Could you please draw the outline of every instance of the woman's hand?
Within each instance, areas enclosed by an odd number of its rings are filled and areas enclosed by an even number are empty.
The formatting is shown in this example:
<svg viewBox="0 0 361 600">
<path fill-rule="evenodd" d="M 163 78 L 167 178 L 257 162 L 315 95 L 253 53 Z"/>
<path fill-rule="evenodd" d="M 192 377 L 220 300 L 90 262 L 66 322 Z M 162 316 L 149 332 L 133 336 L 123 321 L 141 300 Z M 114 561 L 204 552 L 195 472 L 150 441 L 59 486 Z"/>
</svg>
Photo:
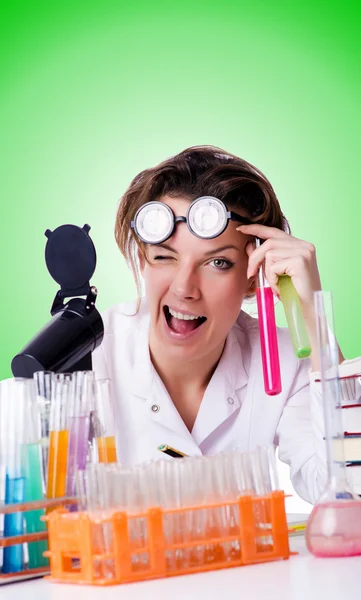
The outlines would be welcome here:
<svg viewBox="0 0 361 600">
<path fill-rule="evenodd" d="M 298 294 L 305 318 L 309 315 L 314 315 L 314 292 L 321 289 L 321 283 L 317 263 L 315 246 L 310 243 L 294 237 L 276 228 L 256 224 L 241 226 L 236 229 L 244 234 L 258 237 L 266 241 L 258 248 L 254 249 L 255 245 L 251 242 L 246 248 L 249 259 L 247 278 L 256 276 L 260 267 L 264 262 L 264 274 L 274 293 L 279 297 L 278 275 L 287 275 L 291 277 L 294 286 Z"/>
<path fill-rule="evenodd" d="M 245 247 L 249 258 L 247 277 L 251 278 L 256 276 L 260 266 L 264 262 L 264 274 L 275 294 L 280 298 L 280 291 L 278 287 L 278 276 L 283 275 L 290 276 L 299 297 L 302 310 L 312 349 L 311 358 L 312 371 L 320 371 L 320 358 L 318 350 L 316 322 L 314 307 L 314 292 L 321 289 L 321 282 L 317 264 L 315 246 L 310 243 L 294 237 L 276 228 L 256 224 L 237 227 L 243 234 L 258 237 L 265 240 L 259 248 L 255 248 L 255 244 L 251 242 Z M 339 359 L 341 363 L 344 357 L 339 349 Z"/>
</svg>

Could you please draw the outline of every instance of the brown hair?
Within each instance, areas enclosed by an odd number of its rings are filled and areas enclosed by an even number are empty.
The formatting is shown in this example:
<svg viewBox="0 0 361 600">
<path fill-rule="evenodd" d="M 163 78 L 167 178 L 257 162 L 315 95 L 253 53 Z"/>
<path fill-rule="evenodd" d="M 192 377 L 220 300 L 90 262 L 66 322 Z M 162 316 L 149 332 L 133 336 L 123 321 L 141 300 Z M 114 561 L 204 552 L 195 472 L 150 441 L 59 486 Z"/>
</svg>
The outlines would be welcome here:
<svg viewBox="0 0 361 600">
<path fill-rule="evenodd" d="M 255 223 L 259 223 L 289 231 L 288 223 L 282 212 L 273 188 L 263 173 L 246 161 L 217 147 L 211 146 L 196 146 L 191 147 L 153 167 L 142 171 L 133 180 L 120 201 L 116 217 L 115 230 L 115 239 L 120 250 L 133 272 L 139 297 L 141 293 L 141 288 L 138 255 L 138 249 L 145 255 L 145 246 L 136 236 L 130 226 L 138 208 L 147 202 L 161 199 L 165 195 L 187 197 L 191 201 L 200 196 L 215 196 L 224 202 L 228 209 L 233 209 L 250 218 Z"/>
</svg>

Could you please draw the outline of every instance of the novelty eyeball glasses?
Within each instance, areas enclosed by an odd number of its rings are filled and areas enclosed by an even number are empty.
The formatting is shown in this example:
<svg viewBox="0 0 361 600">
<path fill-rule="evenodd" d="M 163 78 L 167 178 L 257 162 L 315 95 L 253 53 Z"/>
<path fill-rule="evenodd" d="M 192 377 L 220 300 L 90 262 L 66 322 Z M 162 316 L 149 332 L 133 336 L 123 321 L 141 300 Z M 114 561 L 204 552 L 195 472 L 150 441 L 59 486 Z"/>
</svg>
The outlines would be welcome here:
<svg viewBox="0 0 361 600">
<path fill-rule="evenodd" d="M 208 196 L 203 196 L 194 200 L 190 205 L 185 216 L 175 216 L 171 208 L 166 204 L 162 202 L 156 201 L 149 202 L 140 207 L 135 215 L 134 219 L 131 223 L 131 227 L 143 242 L 149 244 L 159 244 L 163 242 L 173 235 L 176 225 L 180 222 L 186 223 L 190 231 L 199 238 L 208 239 L 212 239 L 222 234 L 227 227 L 230 220 L 249 225 L 251 221 L 245 217 L 242 217 L 233 211 L 229 211 L 223 202 L 216 197 Z"/>
</svg>

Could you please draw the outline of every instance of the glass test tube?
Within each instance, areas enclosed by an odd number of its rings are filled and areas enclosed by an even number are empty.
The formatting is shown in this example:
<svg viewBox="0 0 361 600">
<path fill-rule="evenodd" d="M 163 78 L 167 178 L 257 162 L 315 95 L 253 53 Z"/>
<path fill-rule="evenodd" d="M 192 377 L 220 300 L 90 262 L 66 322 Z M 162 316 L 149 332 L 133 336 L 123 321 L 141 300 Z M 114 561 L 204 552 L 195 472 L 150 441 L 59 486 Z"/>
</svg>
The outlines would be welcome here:
<svg viewBox="0 0 361 600">
<path fill-rule="evenodd" d="M 212 474 L 217 501 L 225 502 L 229 502 L 233 500 L 231 481 L 233 477 L 231 456 L 226 453 L 221 453 L 209 459 L 211 463 L 213 473 Z M 234 534 L 239 525 L 237 511 L 234 506 L 224 506 L 217 509 L 219 524 L 219 530 L 223 538 Z M 224 543 L 218 549 L 219 560 L 231 560 L 239 551 L 239 542 Z"/>
<path fill-rule="evenodd" d="M 301 359 L 309 357 L 311 353 L 311 347 L 304 319 L 298 295 L 290 277 L 287 275 L 281 275 L 278 279 L 278 285 L 291 339 L 295 355 Z"/>
<path fill-rule="evenodd" d="M 111 553 L 113 544 L 111 523 L 103 523 L 104 518 L 110 515 L 111 501 L 111 492 L 106 473 L 105 465 L 93 464 L 88 464 L 84 476 L 87 508 L 92 521 L 92 541 L 93 547 L 98 555 Z M 94 568 L 97 574 L 107 579 L 112 579 L 114 576 L 114 561 L 108 559 L 94 561 Z"/>
<path fill-rule="evenodd" d="M 29 379 L 29 394 L 26 400 L 25 412 L 26 432 L 24 443 L 22 446 L 22 462 L 25 479 L 25 493 L 24 498 L 26 502 L 41 500 L 44 498 L 43 476 L 41 446 L 41 418 L 36 393 L 36 381 Z M 28 544 L 29 568 L 36 568 L 48 565 L 48 559 L 43 556 L 43 552 L 47 551 L 47 542 L 43 540 L 36 542 L 32 542 Z M 44 514 L 44 509 L 38 509 L 24 512 L 27 533 L 34 533 L 41 532 L 46 530 L 46 524 L 40 519 Z"/>
<path fill-rule="evenodd" d="M 315 293 L 315 309 L 317 321 L 317 330 L 321 363 L 321 374 L 325 430 L 325 434 L 328 474 L 328 481 L 341 497 L 348 496 L 348 486 L 346 474 L 344 454 L 344 441 L 342 421 L 342 410 L 339 380 L 339 357 L 338 346 L 335 332 L 332 292 L 320 291 Z"/>
<path fill-rule="evenodd" d="M 269 395 L 278 395 L 282 390 L 278 346 L 274 305 L 274 296 L 272 291 L 265 279 L 263 266 L 259 267 L 258 286 L 256 291 L 259 325 L 261 349 L 263 372 L 265 392 Z M 256 247 L 260 247 L 260 239 L 256 237 Z"/>
<path fill-rule="evenodd" d="M 49 448 L 49 453 L 46 494 L 49 499 L 64 497 L 66 493 L 66 482 L 69 436 L 67 418 L 68 407 L 72 391 L 72 378 L 71 374 L 55 374 L 53 380 L 51 395 L 50 425 Z"/>
<path fill-rule="evenodd" d="M 93 424 L 98 456 L 98 461 L 102 463 L 113 463 L 117 462 L 116 438 L 115 433 L 115 419 L 113 407 L 110 395 L 110 382 L 106 379 L 98 380 L 94 383 L 94 411 L 92 415 Z"/>
<path fill-rule="evenodd" d="M 41 438 L 40 440 L 42 464 L 44 486 L 47 479 L 48 458 L 49 452 L 49 439 L 50 417 L 51 395 L 51 388 L 54 373 L 47 371 L 40 371 L 34 373 L 33 377 L 36 383 L 38 408 L 40 415 Z"/>
<path fill-rule="evenodd" d="M 332 293 L 318 290 L 315 294 L 315 307 L 317 326 L 318 343 L 321 360 L 321 374 L 325 429 L 328 476 L 326 487 L 318 502 L 314 507 L 308 520 L 306 530 L 306 544 L 310 552 L 317 556 L 324 557 L 349 556 L 361 555 L 361 501 L 348 484 L 345 471 L 344 442 L 341 412 L 341 400 L 339 384 L 339 353 L 334 324 Z"/>
<path fill-rule="evenodd" d="M 13 379 L 2 383 L 2 417 L 6 424 L 4 433 L 5 459 L 5 504 L 24 503 L 24 495 L 25 479 L 22 467 L 21 454 L 21 446 L 23 442 L 25 433 L 24 424 L 24 419 L 26 395 L 26 379 Z M 2 573 L 15 573 L 24 569 L 24 556 L 22 543 L 4 548 L 2 569 Z M 22 512 L 4 515 L 4 538 L 24 534 L 24 516 Z"/>
<path fill-rule="evenodd" d="M 93 402 L 93 393 L 94 373 L 91 371 L 81 371 L 73 373 L 72 393 L 69 402 L 67 419 L 69 435 L 67 473 L 66 496 L 75 496 L 76 492 L 76 475 L 78 470 L 85 471 L 88 453 L 88 445 L 90 421 L 90 413 Z"/>
</svg>

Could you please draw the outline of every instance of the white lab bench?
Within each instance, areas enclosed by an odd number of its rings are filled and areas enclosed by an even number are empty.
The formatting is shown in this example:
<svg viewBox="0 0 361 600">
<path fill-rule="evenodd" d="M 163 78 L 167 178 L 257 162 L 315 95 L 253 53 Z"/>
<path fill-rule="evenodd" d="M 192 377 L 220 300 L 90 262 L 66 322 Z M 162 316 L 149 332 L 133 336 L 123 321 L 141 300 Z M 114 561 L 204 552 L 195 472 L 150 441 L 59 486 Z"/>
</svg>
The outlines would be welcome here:
<svg viewBox="0 0 361 600">
<path fill-rule="evenodd" d="M 208 572 L 108 587 L 104 588 L 63 584 L 57 584 L 41 579 L 0 586 L 0 600 L 60 600 L 78 598 L 82 600 L 203 600 L 320 600 L 361 599 L 361 557 L 324 559 L 316 558 L 308 553 L 303 536 L 291 538 L 291 549 L 300 553 L 288 559 L 255 565 L 251 565 Z"/>
</svg>

